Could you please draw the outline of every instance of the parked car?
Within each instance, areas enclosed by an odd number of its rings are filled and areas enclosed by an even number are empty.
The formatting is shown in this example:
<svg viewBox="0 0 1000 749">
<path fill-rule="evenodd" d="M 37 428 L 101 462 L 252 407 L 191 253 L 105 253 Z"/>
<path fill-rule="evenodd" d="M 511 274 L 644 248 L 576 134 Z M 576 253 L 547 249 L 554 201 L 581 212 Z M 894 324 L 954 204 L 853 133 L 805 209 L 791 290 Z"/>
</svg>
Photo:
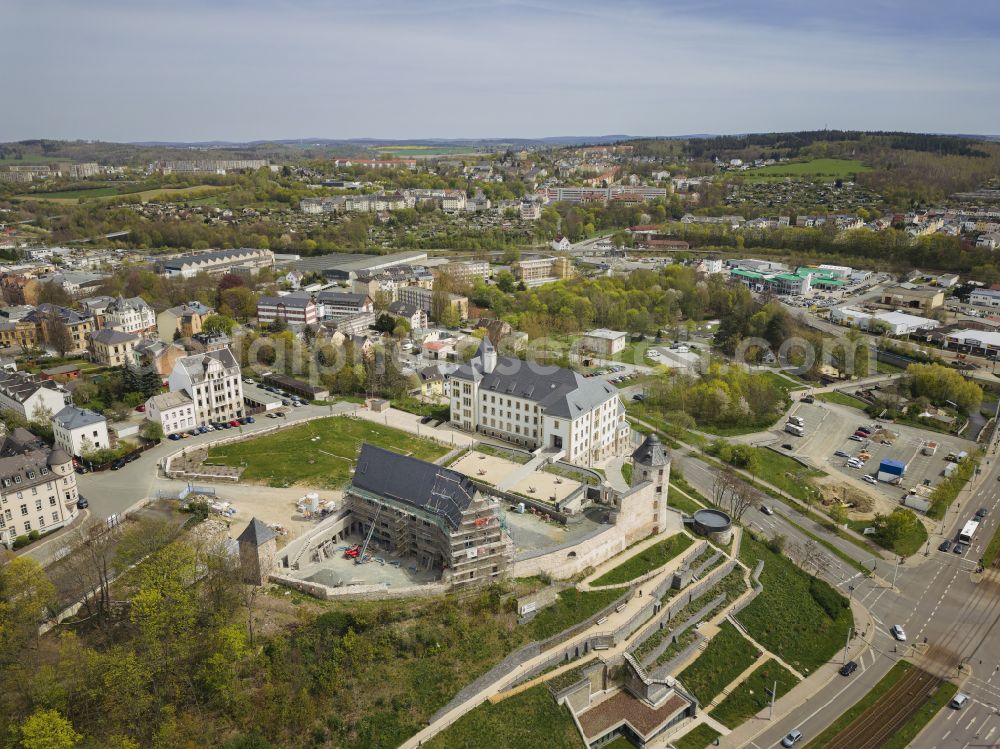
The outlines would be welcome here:
<svg viewBox="0 0 1000 749">
<path fill-rule="evenodd" d="M 782 446 L 783 449 L 788 450 L 790 451 L 794 449 L 793 445 L 789 443 L 784 443 Z"/>
<path fill-rule="evenodd" d="M 187 436 L 193 437 L 197 436 L 200 434 L 199 430 L 196 428 L 187 432 Z"/>
<path fill-rule="evenodd" d="M 146 408 L 145 404 L 140 404 L 135 407 L 135 411 L 142 413 L 144 413 L 146 409 Z"/>
<path fill-rule="evenodd" d="M 902 626 L 897 624 L 893 624 L 890 630 L 891 635 L 898 641 L 905 642 L 907 638 L 904 630 Z"/>
<path fill-rule="evenodd" d="M 249 416 L 247 417 L 246 418 L 246 423 L 252 424 L 255 423 L 255 419 L 253 416 Z"/>
<path fill-rule="evenodd" d="M 423 425 L 426 424 L 432 420 L 432 416 L 426 415 L 421 418 L 419 423 Z"/>
<path fill-rule="evenodd" d="M 234 419 L 228 422 L 230 427 L 236 427 L 240 426 L 240 422 L 238 420 Z"/>
<path fill-rule="evenodd" d="M 209 430 L 207 426 L 202 425 L 198 427 L 198 431 L 200 434 L 204 434 L 208 432 Z"/>
<path fill-rule="evenodd" d="M 641 402 L 645 400 L 643 394 L 641 394 L 637 393 L 632 396 L 632 400 L 637 402 Z"/>
<path fill-rule="evenodd" d="M 834 454 L 834 455 L 838 457 L 840 457 L 847 458 L 851 456 L 846 451 L 837 449 Z"/>
<path fill-rule="evenodd" d="M 852 434 L 849 438 L 851 440 L 860 442 L 864 440 L 864 438 L 856 434 Z"/>
<path fill-rule="evenodd" d="M 945 539 L 938 545 L 938 550 L 945 552 L 949 551 L 951 548 L 951 542 L 949 539 Z"/>
<path fill-rule="evenodd" d="M 849 676 L 857 670 L 858 665 L 854 660 L 846 662 L 839 670 L 839 673 L 843 676 Z"/>
<path fill-rule="evenodd" d="M 89 501 L 82 496 L 78 498 L 76 505 L 78 509 L 84 509 L 89 507 Z"/>
<path fill-rule="evenodd" d="M 117 460 L 112 464 L 111 469 L 113 471 L 119 470 L 126 465 L 126 461 L 122 458 Z"/>
<path fill-rule="evenodd" d="M 801 741 L 803 737 L 801 732 L 799 729 L 795 729 L 790 732 L 782 739 L 781 743 L 783 747 L 791 747 Z"/>
<path fill-rule="evenodd" d="M 863 480 L 867 483 L 874 485 L 877 485 L 877 478 L 869 474 L 863 475 Z"/>
<path fill-rule="evenodd" d="M 173 441 L 179 441 L 181 438 L 179 434 L 175 433 L 170 433 L 172 434 L 168 435 L 168 439 L 172 440 Z"/>
</svg>

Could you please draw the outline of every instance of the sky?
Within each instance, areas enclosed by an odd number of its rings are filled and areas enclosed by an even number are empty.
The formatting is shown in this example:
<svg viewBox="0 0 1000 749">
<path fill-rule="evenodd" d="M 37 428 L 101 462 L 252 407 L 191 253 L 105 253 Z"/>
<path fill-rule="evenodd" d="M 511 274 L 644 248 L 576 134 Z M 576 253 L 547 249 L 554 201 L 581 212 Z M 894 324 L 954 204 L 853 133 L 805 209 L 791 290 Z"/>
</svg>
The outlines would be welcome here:
<svg viewBox="0 0 1000 749">
<path fill-rule="evenodd" d="M 780 131 L 828 128 L 1000 134 L 1000 2 L 993 0 L 863 0 L 499 0 L 169 0 L 1 0 L 4 44 L 0 46 L 0 141 L 41 138 L 119 141 L 238 141 L 297 138 L 470 138 L 617 134 L 654 135 Z"/>
</svg>

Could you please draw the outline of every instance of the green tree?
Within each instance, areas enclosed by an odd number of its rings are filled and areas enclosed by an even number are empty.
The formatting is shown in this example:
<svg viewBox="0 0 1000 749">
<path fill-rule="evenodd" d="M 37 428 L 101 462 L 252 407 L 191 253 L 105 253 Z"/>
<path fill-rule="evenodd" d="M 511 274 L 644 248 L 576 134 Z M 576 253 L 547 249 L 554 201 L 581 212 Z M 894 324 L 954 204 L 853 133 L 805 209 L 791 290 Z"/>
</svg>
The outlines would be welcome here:
<svg viewBox="0 0 1000 749">
<path fill-rule="evenodd" d="M 496 287 L 501 291 L 505 293 L 510 293 L 514 291 L 515 287 L 515 279 L 513 275 L 510 271 L 504 270 L 497 274 L 496 281 Z"/>
<path fill-rule="evenodd" d="M 22 723 L 20 730 L 21 738 L 21 746 L 25 749 L 71 749 L 79 744 L 84 737 L 75 731 L 72 724 L 57 711 L 50 709 L 37 710 Z"/>
<path fill-rule="evenodd" d="M 140 429 L 141 436 L 148 441 L 154 442 L 158 442 L 162 440 L 164 436 L 164 432 L 161 423 L 157 421 L 152 421 L 146 420 Z"/>
<path fill-rule="evenodd" d="M 219 314 L 214 314 L 206 317 L 202 323 L 202 330 L 207 333 L 214 335 L 223 334 L 227 336 L 231 336 L 235 328 L 236 322 L 232 318 Z"/>
</svg>

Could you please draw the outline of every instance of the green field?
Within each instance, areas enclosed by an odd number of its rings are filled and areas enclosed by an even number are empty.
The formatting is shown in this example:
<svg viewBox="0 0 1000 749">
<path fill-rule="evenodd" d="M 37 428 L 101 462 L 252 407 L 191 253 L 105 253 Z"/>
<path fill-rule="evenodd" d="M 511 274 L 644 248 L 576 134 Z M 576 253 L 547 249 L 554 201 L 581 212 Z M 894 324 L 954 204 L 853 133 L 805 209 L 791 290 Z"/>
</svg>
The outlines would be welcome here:
<svg viewBox="0 0 1000 749">
<path fill-rule="evenodd" d="M 299 485 L 330 489 L 342 486 L 349 480 L 360 446 L 364 442 L 422 459 L 433 461 L 445 454 L 448 450 L 437 443 L 416 437 L 409 433 L 365 420 L 358 420 L 345 417 L 329 417 L 294 426 L 269 435 L 211 448 L 206 462 L 231 466 L 247 466 L 240 480 L 260 482 L 273 487 Z"/>
<path fill-rule="evenodd" d="M 800 177 L 807 178 L 850 178 L 860 172 L 872 171 L 870 167 L 865 166 L 860 160 L 832 159 L 825 158 L 806 161 L 791 162 L 767 166 L 749 170 L 744 173 L 749 179 L 768 178 Z"/>
<path fill-rule="evenodd" d="M 811 577 L 783 555 L 774 552 L 748 533 L 744 533 L 739 558 L 752 570 L 760 559 L 765 563 L 760 579 L 763 589 L 751 603 L 736 616 L 754 639 L 802 673 L 807 675 L 826 662 L 843 647 L 849 629 L 853 624 L 853 616 L 845 598 L 823 581 Z M 828 613 L 827 607 L 835 611 L 834 617 Z"/>
<path fill-rule="evenodd" d="M 734 728 L 768 706 L 771 700 L 770 694 L 777 682 L 777 698 L 786 694 L 798 683 L 798 679 L 790 672 L 773 659 L 769 659 L 742 682 L 710 713 L 711 717 L 730 728 Z"/>
<path fill-rule="evenodd" d="M 688 548 L 693 542 L 690 536 L 679 533 L 668 538 L 658 542 L 635 554 L 624 562 L 591 583 L 595 586 L 613 585 L 626 583 L 659 568 Z"/>
<path fill-rule="evenodd" d="M 719 732 L 702 722 L 692 730 L 685 734 L 682 738 L 671 741 L 676 749 L 705 749 L 716 739 L 721 735 Z"/>
<path fill-rule="evenodd" d="M 378 154 L 388 154 L 398 158 L 416 158 L 442 156 L 473 155 L 478 153 L 475 148 L 468 146 L 445 146 L 403 145 L 401 146 L 373 146 L 369 149 Z"/>
<path fill-rule="evenodd" d="M 545 685 L 538 685 L 496 704 L 486 702 L 467 713 L 441 733 L 423 744 L 427 749 L 479 749 L 485 745 L 493 749 L 521 749 L 525 747 L 546 747 L 550 749 L 580 749 L 583 745 L 568 708 L 555 704 Z"/>
<path fill-rule="evenodd" d="M 693 663 L 683 670 L 678 676 L 682 684 L 697 697 L 701 705 L 707 705 L 734 679 L 755 662 L 761 654 L 748 640 L 741 635 L 731 623 L 724 621 L 720 628 L 720 632 L 711 640 L 706 648 Z"/>
</svg>

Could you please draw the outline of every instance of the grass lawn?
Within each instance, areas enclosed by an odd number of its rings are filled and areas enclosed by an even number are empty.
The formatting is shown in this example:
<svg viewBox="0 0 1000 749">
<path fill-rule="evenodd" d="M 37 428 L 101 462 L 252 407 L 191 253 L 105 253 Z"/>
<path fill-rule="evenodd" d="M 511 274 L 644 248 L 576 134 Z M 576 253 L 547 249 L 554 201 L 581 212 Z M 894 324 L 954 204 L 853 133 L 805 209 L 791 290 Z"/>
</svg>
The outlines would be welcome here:
<svg viewBox="0 0 1000 749">
<path fill-rule="evenodd" d="M 755 662 L 761 653 L 727 621 L 722 624 L 718 633 L 694 662 L 677 676 L 680 680 L 698 699 L 702 705 L 707 705 L 734 679 Z"/>
<path fill-rule="evenodd" d="M 755 448 L 759 464 L 757 478 L 772 484 L 795 498 L 802 500 L 807 499 L 811 484 L 810 478 L 826 476 L 824 472 L 804 466 L 787 456 L 766 448 Z"/>
<path fill-rule="evenodd" d="M 808 386 L 796 378 L 792 375 L 787 375 L 782 373 L 770 371 L 762 371 L 757 373 L 776 387 L 782 390 L 787 394 L 793 391 L 804 389 Z"/>
<path fill-rule="evenodd" d="M 671 481 L 668 493 L 668 506 L 690 515 L 703 507 L 693 501 L 679 491 Z"/>
<path fill-rule="evenodd" d="M 765 663 L 752 672 L 749 677 L 738 685 L 709 715 L 730 728 L 734 728 L 769 705 L 771 698 L 771 692 L 777 680 L 777 694 L 778 698 L 786 694 L 798 683 L 798 679 L 790 672 L 773 659 L 768 659 Z"/>
<path fill-rule="evenodd" d="M 661 567 L 689 547 L 693 542 L 691 538 L 685 534 L 679 533 L 646 548 L 592 582 L 592 585 L 599 586 L 626 583 Z"/>
<path fill-rule="evenodd" d="M 440 421 L 445 422 L 450 421 L 450 406 L 446 403 L 434 403 L 424 402 L 412 397 L 394 399 L 391 403 L 392 407 L 406 412 L 422 416 L 429 416 Z"/>
<path fill-rule="evenodd" d="M 478 749 L 487 745 L 494 749 L 517 749 L 543 746 L 553 749 L 580 749 L 583 744 L 567 707 L 557 705 L 544 685 L 538 685 L 496 704 L 486 702 L 466 714 L 438 735 L 423 744 L 428 749 Z"/>
<path fill-rule="evenodd" d="M 432 461 L 447 453 L 447 448 L 429 440 L 418 438 L 409 433 L 369 421 L 344 417 L 329 417 L 290 427 L 272 434 L 211 448 L 208 457 L 208 462 L 232 466 L 247 465 L 241 479 L 261 482 L 274 487 L 285 487 L 297 484 L 330 489 L 342 486 L 349 480 L 360 446 L 364 442 L 426 460 Z"/>
<path fill-rule="evenodd" d="M 769 429 L 774 425 L 775 421 L 767 421 L 769 422 L 749 425 L 716 425 L 700 424 L 696 427 L 707 434 L 723 437 L 731 437 L 760 432 Z"/>
<path fill-rule="evenodd" d="M 913 667 L 908 661 L 898 661 L 890 670 L 872 689 L 811 742 L 811 746 L 817 749 L 824 749 L 828 746 L 829 742 L 888 691 Z"/>
<path fill-rule="evenodd" d="M 622 736 L 619 736 L 610 743 L 603 745 L 602 749 L 635 749 L 635 746 Z"/>
<path fill-rule="evenodd" d="M 873 540 L 883 548 L 905 557 L 911 556 L 921 550 L 927 542 L 928 536 L 926 528 L 923 523 L 918 521 L 912 526 L 912 531 L 902 538 L 896 539 L 894 543 L 888 543 L 879 535 L 866 536 Z M 848 522 L 848 526 L 858 533 L 863 533 L 864 529 L 872 525 L 872 520 L 853 520 Z"/>
<path fill-rule="evenodd" d="M 783 555 L 773 552 L 749 533 L 744 533 L 739 557 L 751 570 L 761 558 L 765 564 L 760 579 L 763 586 L 761 593 L 737 615 L 753 638 L 806 676 L 839 651 L 844 643 L 849 627 L 853 626 L 853 617 L 845 599 L 824 581 L 812 578 Z M 837 606 L 836 615 L 832 618 L 820 603 L 820 597 L 829 605 Z"/>
<path fill-rule="evenodd" d="M 475 445 L 474 451 L 511 461 L 520 464 L 525 464 L 531 461 L 530 456 L 517 452 L 509 451 L 496 446 L 484 443 L 479 443 Z"/>
<path fill-rule="evenodd" d="M 627 461 L 622 464 L 621 470 L 621 474 L 626 484 L 631 485 L 631 481 L 633 472 L 633 464 L 629 461 Z"/>
<path fill-rule="evenodd" d="M 36 200 L 56 202 L 66 204 L 77 204 L 82 200 L 96 199 L 129 198 L 137 197 L 143 200 L 148 200 L 185 194 L 189 194 L 193 196 L 203 196 L 220 191 L 232 189 L 232 186 L 223 186 L 202 185 L 189 187 L 166 187 L 132 192 L 112 186 L 79 190 L 71 190 L 48 193 L 30 193 L 14 196 L 17 200 Z"/>
<path fill-rule="evenodd" d="M 788 162 L 771 165 L 749 170 L 744 173 L 751 180 L 756 178 L 791 177 L 801 177 L 805 178 L 820 177 L 839 178 L 844 179 L 853 177 L 856 173 L 869 171 L 872 169 L 858 160 L 823 158 L 806 161 Z"/>
<path fill-rule="evenodd" d="M 817 393 L 816 398 L 820 400 L 858 409 L 863 411 L 868 406 L 864 401 L 847 394 L 837 391 Z"/>
<path fill-rule="evenodd" d="M 621 589 L 582 592 L 574 588 L 567 588 L 559 593 L 557 601 L 553 604 L 542 609 L 527 625 L 532 640 L 544 640 L 586 619 L 612 603 L 624 595 Z"/>
<path fill-rule="evenodd" d="M 628 341 L 624 349 L 612 357 L 613 360 L 629 364 L 644 366 L 648 364 L 645 357 L 645 353 L 651 344 L 647 341 Z"/>
<path fill-rule="evenodd" d="M 982 558 L 982 562 L 985 567 L 991 567 L 1000 553 L 1000 526 L 997 530 L 987 545 Z"/>
<path fill-rule="evenodd" d="M 687 733 L 681 738 L 672 740 L 673 746 L 677 749 L 705 749 L 717 738 L 721 736 L 721 734 L 703 722 Z"/>
</svg>

